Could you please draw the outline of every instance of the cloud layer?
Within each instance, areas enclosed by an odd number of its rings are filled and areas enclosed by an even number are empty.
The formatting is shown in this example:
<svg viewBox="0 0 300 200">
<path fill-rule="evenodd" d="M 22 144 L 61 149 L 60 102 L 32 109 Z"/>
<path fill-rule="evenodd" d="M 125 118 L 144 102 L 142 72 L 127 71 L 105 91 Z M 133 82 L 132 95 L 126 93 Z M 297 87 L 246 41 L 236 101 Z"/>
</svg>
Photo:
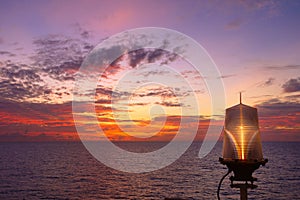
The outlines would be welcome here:
<svg viewBox="0 0 300 200">
<path fill-rule="evenodd" d="M 296 78 L 293 78 L 289 80 L 285 83 L 282 86 L 282 87 L 285 93 L 286 92 L 288 93 L 293 92 L 299 92 L 300 90 L 300 77 Z"/>
</svg>

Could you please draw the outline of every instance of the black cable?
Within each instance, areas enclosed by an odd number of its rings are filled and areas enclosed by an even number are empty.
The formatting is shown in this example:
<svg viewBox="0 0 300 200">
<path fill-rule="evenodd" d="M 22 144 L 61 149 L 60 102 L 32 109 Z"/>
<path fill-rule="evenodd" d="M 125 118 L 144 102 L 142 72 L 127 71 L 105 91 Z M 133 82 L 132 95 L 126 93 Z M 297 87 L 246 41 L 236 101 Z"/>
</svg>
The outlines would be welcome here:
<svg viewBox="0 0 300 200">
<path fill-rule="evenodd" d="M 220 200 L 220 194 L 219 196 L 221 185 L 226 176 L 230 173 L 231 173 L 231 170 L 228 169 L 228 171 L 221 179 L 218 186 L 217 194 L 218 200 Z"/>
</svg>

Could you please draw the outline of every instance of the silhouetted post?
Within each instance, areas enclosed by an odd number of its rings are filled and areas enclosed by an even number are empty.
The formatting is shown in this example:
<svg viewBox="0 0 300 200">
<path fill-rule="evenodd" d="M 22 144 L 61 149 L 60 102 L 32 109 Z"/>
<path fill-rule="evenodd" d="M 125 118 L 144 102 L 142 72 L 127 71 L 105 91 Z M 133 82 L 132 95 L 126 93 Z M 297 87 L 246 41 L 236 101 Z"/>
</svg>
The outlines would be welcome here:
<svg viewBox="0 0 300 200">
<path fill-rule="evenodd" d="M 247 200 L 248 199 L 247 196 L 247 187 L 248 186 L 244 185 L 240 187 L 240 199 L 243 200 Z"/>
</svg>

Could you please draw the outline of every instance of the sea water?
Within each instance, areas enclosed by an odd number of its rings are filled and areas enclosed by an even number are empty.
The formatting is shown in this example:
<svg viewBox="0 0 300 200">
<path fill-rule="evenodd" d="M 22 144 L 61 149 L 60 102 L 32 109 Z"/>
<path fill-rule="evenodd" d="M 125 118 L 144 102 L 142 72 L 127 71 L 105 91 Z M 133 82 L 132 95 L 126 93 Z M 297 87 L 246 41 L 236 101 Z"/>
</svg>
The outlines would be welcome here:
<svg viewBox="0 0 300 200">
<path fill-rule="evenodd" d="M 105 166 L 91 156 L 80 142 L 50 142 L 48 143 L 0 143 L 0 199 L 160 199 L 171 198 L 194 199 L 216 199 L 218 183 L 221 178 L 227 171 L 226 167 L 218 162 L 221 152 L 222 144 L 218 143 L 210 154 L 201 160 L 197 156 L 201 143 L 194 143 L 182 157 L 171 165 L 160 170 L 148 173 L 134 174 L 120 172 Z M 270 159 L 265 167 L 261 167 L 252 175 L 258 179 L 256 183 L 259 187 L 248 191 L 248 199 L 300 199 L 300 143 L 287 142 L 275 143 L 263 143 L 264 157 Z M 159 142 L 121 142 L 116 145 L 128 150 L 138 152 L 152 151 L 166 144 Z M 239 190 L 230 188 L 230 182 L 227 176 L 222 185 L 221 192 L 221 199 L 239 199 Z"/>
</svg>

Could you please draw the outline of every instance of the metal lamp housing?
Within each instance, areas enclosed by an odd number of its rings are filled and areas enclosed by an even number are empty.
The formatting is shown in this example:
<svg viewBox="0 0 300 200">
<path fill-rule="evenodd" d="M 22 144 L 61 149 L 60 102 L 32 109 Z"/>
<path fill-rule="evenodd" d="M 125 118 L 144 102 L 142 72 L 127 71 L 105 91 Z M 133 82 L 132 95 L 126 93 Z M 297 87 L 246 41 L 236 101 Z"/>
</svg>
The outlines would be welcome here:
<svg viewBox="0 0 300 200">
<path fill-rule="evenodd" d="M 260 135 L 258 118 L 257 109 L 241 103 L 227 109 L 226 108 L 226 113 L 224 130 L 223 147 L 223 158 L 220 158 L 220 162 L 228 167 L 228 169 L 234 172 L 234 177 L 231 178 L 232 181 L 255 181 L 256 179 L 252 177 L 252 173 L 261 165 L 265 165 L 268 160 L 263 158 L 262 147 Z"/>
</svg>

